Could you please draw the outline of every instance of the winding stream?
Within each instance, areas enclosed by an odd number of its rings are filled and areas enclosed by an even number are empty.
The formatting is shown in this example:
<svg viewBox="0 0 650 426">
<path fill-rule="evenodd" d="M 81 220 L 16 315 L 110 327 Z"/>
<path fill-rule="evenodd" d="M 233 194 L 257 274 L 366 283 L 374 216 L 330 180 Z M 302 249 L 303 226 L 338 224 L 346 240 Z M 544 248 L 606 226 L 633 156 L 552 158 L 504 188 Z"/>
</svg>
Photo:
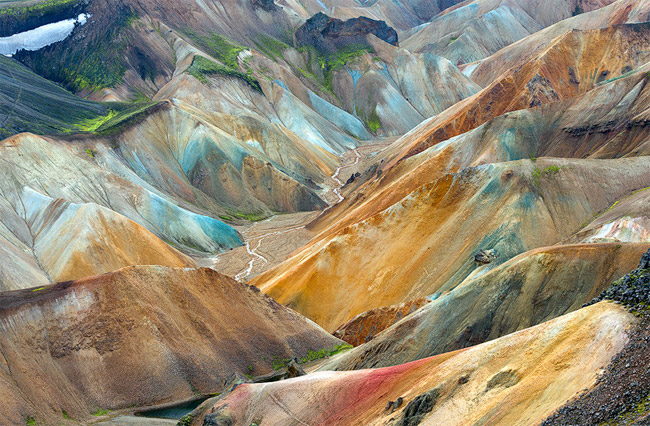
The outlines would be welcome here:
<svg viewBox="0 0 650 426">
<path fill-rule="evenodd" d="M 249 262 L 247 268 L 237 274 L 234 278 L 238 281 L 243 281 L 252 274 L 253 269 L 257 261 L 261 261 L 263 265 L 269 261 L 263 256 L 257 252 L 261 245 L 263 239 L 270 236 L 283 234 L 305 228 L 306 224 L 283 230 L 266 233 L 258 237 L 257 243 L 254 248 L 251 247 L 250 240 L 246 241 L 245 245 L 247 252 L 251 257 Z M 339 166 L 331 177 L 331 179 L 335 181 L 338 186 L 331 191 L 338 197 L 338 200 L 323 210 L 319 216 L 321 215 L 331 208 L 345 199 L 340 192 L 345 183 L 338 178 L 343 169 L 357 165 L 361 156 L 358 151 L 358 147 L 353 150 L 356 156 L 353 163 Z M 271 220 L 273 216 L 263 221 L 265 222 Z M 254 224 L 250 229 L 252 230 L 257 224 Z"/>
</svg>

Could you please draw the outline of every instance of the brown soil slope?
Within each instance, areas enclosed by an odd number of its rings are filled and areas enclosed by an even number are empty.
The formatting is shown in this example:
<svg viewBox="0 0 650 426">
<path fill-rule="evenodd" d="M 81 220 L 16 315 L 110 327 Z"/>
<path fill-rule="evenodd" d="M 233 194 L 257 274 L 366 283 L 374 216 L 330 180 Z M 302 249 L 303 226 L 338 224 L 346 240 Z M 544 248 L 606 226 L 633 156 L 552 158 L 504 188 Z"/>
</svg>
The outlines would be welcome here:
<svg viewBox="0 0 650 426">
<path fill-rule="evenodd" d="M 278 304 L 252 287 L 238 283 L 209 269 L 175 269 L 153 266 L 149 267 L 129 267 L 116 272 L 39 289 L 3 293 L 0 297 L 0 392 L 4 402 L 0 408 L 0 424 L 23 424 L 28 416 L 44 421 L 62 420 L 63 410 L 74 419 L 83 420 L 98 409 L 112 409 L 148 405 L 185 399 L 201 394 L 220 391 L 225 380 L 235 372 L 261 374 L 270 372 L 272 357 L 305 356 L 309 351 L 336 345 L 339 341 L 296 313 Z"/>
<path fill-rule="evenodd" d="M 396 323 L 408 315 L 414 312 L 430 301 L 426 298 L 420 298 L 415 300 L 396 305 L 374 309 L 358 315 L 339 327 L 333 334 L 337 337 L 355 346 L 358 346 L 371 340 L 378 334 L 387 328 Z"/>
</svg>

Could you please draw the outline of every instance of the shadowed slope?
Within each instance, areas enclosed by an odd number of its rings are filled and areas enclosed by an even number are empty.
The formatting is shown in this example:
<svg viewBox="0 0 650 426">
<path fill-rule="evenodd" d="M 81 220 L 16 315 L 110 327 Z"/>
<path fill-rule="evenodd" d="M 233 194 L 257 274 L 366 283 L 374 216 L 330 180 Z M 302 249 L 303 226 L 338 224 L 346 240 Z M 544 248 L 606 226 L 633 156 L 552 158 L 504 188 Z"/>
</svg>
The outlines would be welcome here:
<svg viewBox="0 0 650 426">
<path fill-rule="evenodd" d="M 230 421 L 234 424 L 250 424 L 261 420 L 266 425 L 290 426 L 297 425 L 362 425 L 366 426 L 383 425 L 439 424 L 452 425 L 532 425 L 540 422 L 558 407 L 583 389 L 593 385 L 600 369 L 606 366 L 627 342 L 625 331 L 635 319 L 622 308 L 610 303 L 601 303 L 540 325 L 472 348 L 394 367 L 350 372 L 322 372 L 282 382 L 258 385 L 242 385 L 224 399 L 214 404 L 213 414 L 204 413 L 194 425 L 200 425 L 202 421 Z M 394 411 L 386 404 L 399 398 L 403 399 Z"/>
<path fill-rule="evenodd" d="M 61 419 L 63 410 L 71 417 L 82 421 L 98 409 L 113 409 L 175 401 L 221 390 L 225 380 L 235 372 L 261 374 L 271 371 L 271 359 L 306 355 L 308 351 L 333 346 L 340 342 L 309 321 L 249 287 L 208 269 L 173 269 L 157 267 L 129 267 L 113 273 L 55 285 L 41 289 L 5 293 L 0 296 L 0 351 L 4 356 L 0 370 L 1 392 L 15 403 L 0 406 L 0 424 L 22 424 L 27 415 L 49 424 L 53 418 Z"/>
<path fill-rule="evenodd" d="M 0 138 L 4 138 L 16 133 L 27 130 L 36 133 L 62 133 L 74 130 L 75 126 L 87 120 L 91 120 L 107 113 L 107 106 L 81 99 L 57 85 L 37 75 L 23 65 L 12 59 L 0 55 Z"/>
</svg>

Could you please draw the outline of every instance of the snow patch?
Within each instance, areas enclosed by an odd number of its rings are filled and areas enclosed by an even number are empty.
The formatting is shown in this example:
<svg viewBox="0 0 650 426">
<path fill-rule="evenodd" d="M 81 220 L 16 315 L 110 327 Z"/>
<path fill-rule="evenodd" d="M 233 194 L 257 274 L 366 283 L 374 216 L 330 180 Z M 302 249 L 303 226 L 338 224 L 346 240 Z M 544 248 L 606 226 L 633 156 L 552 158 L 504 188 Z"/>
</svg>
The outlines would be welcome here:
<svg viewBox="0 0 650 426">
<path fill-rule="evenodd" d="M 18 50 L 25 50 L 34 51 L 65 39 L 72 33 L 77 24 L 84 25 L 91 15 L 87 14 L 81 14 L 77 17 L 49 24 L 27 31 L 15 34 L 8 37 L 0 37 L 0 54 L 7 56 L 13 56 Z"/>
</svg>

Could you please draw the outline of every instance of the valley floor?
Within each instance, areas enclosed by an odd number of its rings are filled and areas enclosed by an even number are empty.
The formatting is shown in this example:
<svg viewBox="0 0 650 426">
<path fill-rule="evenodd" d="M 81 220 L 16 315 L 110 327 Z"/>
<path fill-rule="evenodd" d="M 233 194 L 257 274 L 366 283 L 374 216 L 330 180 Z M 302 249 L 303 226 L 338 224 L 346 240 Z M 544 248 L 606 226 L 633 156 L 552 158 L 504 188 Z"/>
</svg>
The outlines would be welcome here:
<svg viewBox="0 0 650 426">
<path fill-rule="evenodd" d="M 346 153 L 341 156 L 341 164 L 336 170 L 335 174 L 329 179 L 330 187 L 321 196 L 331 204 L 326 210 L 318 212 L 305 212 L 286 214 L 279 214 L 260 221 L 233 227 L 242 235 L 245 242 L 244 246 L 234 248 L 210 258 L 196 257 L 198 265 L 209 267 L 233 277 L 239 281 L 247 281 L 279 264 L 288 258 L 293 252 L 302 247 L 314 237 L 314 232 L 309 229 L 308 225 L 342 200 L 346 191 L 346 182 L 353 174 L 362 172 L 372 164 L 373 157 L 380 151 L 394 142 L 396 138 L 379 138 Z"/>
</svg>

